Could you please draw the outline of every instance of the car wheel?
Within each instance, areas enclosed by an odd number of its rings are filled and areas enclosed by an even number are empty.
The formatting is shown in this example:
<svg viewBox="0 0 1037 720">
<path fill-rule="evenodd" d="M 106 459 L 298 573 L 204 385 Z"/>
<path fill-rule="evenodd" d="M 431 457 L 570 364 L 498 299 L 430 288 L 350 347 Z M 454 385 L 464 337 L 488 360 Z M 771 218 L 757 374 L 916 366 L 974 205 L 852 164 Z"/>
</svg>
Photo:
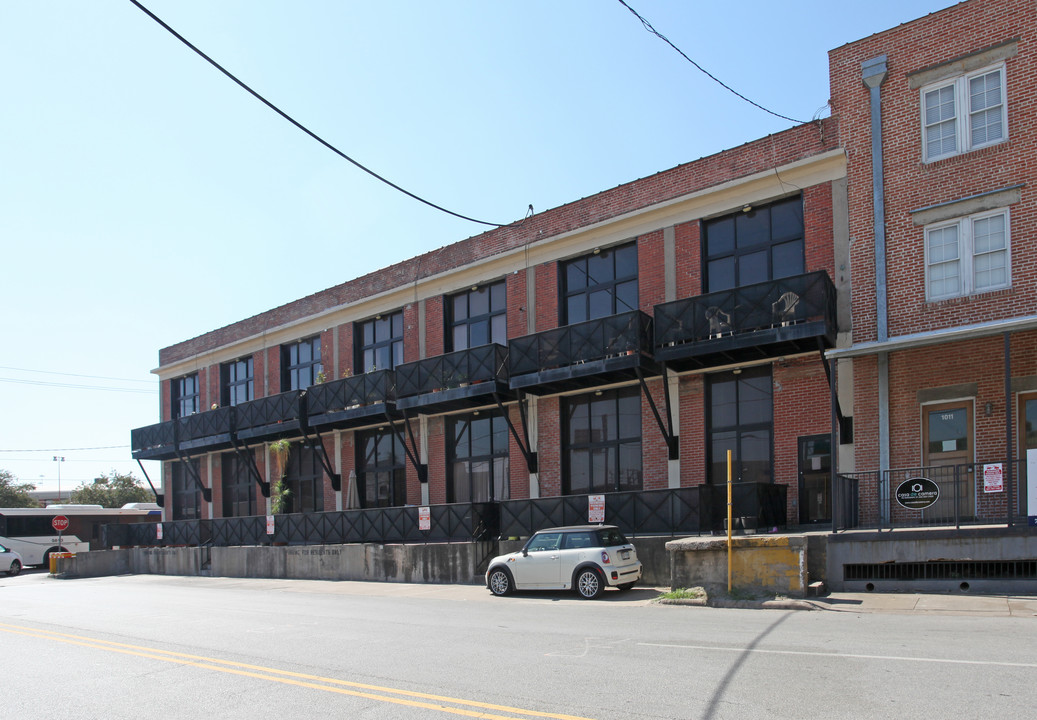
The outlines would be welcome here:
<svg viewBox="0 0 1037 720">
<path fill-rule="evenodd" d="M 21 563 L 17 560 L 13 560 L 7 573 L 10 576 L 15 576 L 19 574 L 22 568 Z"/>
<path fill-rule="evenodd" d="M 580 596 L 585 599 L 594 599 L 600 596 L 604 589 L 604 583 L 599 572 L 592 568 L 586 568 L 578 572 L 575 584 L 575 588 Z"/>
<path fill-rule="evenodd" d="M 513 590 L 511 577 L 508 572 L 502 568 L 497 568 L 490 572 L 488 584 L 490 591 L 497 596 L 504 596 L 509 594 Z"/>
<path fill-rule="evenodd" d="M 636 582 L 631 582 L 618 585 L 618 589 L 621 591 L 629 591 L 635 586 Z"/>
</svg>

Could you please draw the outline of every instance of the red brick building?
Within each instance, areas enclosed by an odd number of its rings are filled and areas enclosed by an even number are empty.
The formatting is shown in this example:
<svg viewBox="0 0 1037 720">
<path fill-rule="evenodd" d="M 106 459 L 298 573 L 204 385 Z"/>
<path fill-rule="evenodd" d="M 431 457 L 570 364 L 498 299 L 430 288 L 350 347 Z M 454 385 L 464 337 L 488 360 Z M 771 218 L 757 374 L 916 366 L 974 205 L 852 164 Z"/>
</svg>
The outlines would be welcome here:
<svg viewBox="0 0 1037 720">
<path fill-rule="evenodd" d="M 1033 350 L 1034 249 L 1026 239 L 1033 221 L 1028 179 L 1033 163 L 1033 2 L 973 0 L 840 48 L 830 53 L 833 115 L 609 190 L 433 251 L 160 351 L 162 422 L 133 432 L 134 457 L 164 460 L 165 519 L 206 519 L 269 514 L 282 475 L 290 513 L 584 497 L 589 494 L 649 498 L 726 482 L 726 453 L 732 451 L 735 481 L 779 490 L 784 509 L 774 524 L 831 523 L 834 443 L 839 472 L 858 472 L 1005 458 L 1005 378 L 1009 376 L 1020 418 L 1037 414 L 1037 371 Z M 836 491 L 841 504 L 859 497 L 861 519 L 876 522 L 889 489 L 878 474 Z M 873 184 L 871 106 L 880 98 L 883 185 Z M 1011 371 L 1006 370 L 1002 333 L 1011 330 Z M 969 426 L 964 448 L 950 432 L 962 422 Z M 1002 498 L 977 497 L 975 508 L 995 508 Z"/>
<path fill-rule="evenodd" d="M 828 357 L 852 359 L 852 373 L 855 467 L 860 471 L 942 467 L 925 473 L 942 485 L 941 501 L 928 511 L 933 518 L 1004 522 L 1010 502 L 1022 516 L 1024 488 L 984 484 L 983 466 L 997 463 L 1019 483 L 1024 466 L 1003 464 L 1037 446 L 1037 367 L 1034 363 L 1037 286 L 1033 178 L 1037 163 L 1034 107 L 1035 57 L 1030 43 L 1035 39 L 1037 5 L 1020 0 L 986 0 L 965 2 L 831 51 L 832 114 L 839 118 L 840 144 L 847 152 L 853 313 L 852 341 Z M 861 478 L 861 511 L 864 522 L 895 520 L 905 514 L 893 496 L 898 482 L 916 473 L 907 471 L 880 479 Z M 880 125 L 873 125 L 873 96 L 880 104 Z"/>
</svg>

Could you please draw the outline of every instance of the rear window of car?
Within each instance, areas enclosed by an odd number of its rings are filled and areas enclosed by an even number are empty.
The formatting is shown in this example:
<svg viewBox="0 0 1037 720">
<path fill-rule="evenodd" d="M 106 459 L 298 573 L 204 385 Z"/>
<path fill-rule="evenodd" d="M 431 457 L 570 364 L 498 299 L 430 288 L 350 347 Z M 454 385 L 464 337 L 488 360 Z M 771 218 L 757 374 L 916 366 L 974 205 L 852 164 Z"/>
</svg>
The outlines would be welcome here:
<svg viewBox="0 0 1037 720">
<path fill-rule="evenodd" d="M 601 546 L 607 547 L 628 544 L 628 541 L 623 533 L 618 530 L 613 528 L 614 529 L 603 530 L 599 531 L 600 542 Z"/>
</svg>

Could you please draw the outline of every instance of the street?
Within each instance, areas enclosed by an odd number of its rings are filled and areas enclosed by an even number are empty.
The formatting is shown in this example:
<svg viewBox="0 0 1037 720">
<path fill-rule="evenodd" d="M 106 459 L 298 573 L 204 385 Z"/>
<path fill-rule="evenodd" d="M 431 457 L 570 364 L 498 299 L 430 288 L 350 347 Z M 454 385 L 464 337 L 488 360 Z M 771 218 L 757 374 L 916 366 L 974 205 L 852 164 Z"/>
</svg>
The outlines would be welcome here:
<svg viewBox="0 0 1037 720">
<path fill-rule="evenodd" d="M 37 572 L 0 578 L 0 633 L 6 689 L 0 716 L 16 719 L 180 717 L 256 718 L 347 717 L 382 718 L 680 718 L 860 718 L 1031 715 L 1037 681 L 1037 618 L 708 608 L 658 605 L 652 588 L 607 593 L 598 601 L 583 601 L 568 593 L 543 593 L 496 598 L 481 587 L 148 576 L 61 580 Z"/>
</svg>

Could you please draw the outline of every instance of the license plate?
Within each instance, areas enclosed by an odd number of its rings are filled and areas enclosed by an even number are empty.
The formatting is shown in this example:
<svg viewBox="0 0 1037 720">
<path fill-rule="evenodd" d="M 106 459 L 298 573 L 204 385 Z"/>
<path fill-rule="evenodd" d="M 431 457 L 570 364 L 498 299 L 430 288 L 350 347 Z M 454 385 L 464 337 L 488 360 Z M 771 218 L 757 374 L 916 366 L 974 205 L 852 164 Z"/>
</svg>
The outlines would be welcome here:
<svg viewBox="0 0 1037 720">
<path fill-rule="evenodd" d="M 621 549 L 620 554 L 621 559 L 625 560 L 629 559 L 630 555 L 630 551 L 628 550 L 622 550 Z"/>
</svg>

